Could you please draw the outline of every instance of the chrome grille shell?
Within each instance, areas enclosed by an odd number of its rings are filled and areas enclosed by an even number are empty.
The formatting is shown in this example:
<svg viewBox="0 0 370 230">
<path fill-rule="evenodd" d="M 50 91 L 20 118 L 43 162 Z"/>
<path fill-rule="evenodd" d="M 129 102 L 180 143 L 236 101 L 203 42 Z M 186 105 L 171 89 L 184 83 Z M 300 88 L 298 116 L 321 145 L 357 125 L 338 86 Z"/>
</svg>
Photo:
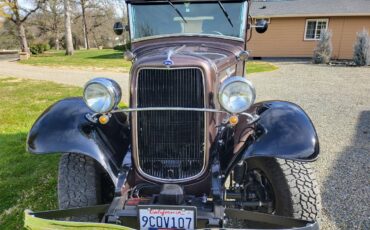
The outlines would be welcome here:
<svg viewBox="0 0 370 230">
<path fill-rule="evenodd" d="M 203 122 L 202 145 L 202 159 L 200 159 L 202 162 L 201 167 L 197 173 L 189 175 L 186 175 L 182 177 L 180 176 L 176 178 L 165 178 L 160 175 L 155 175 L 151 173 L 144 169 L 142 160 L 143 156 L 140 152 L 140 139 L 140 128 L 142 128 L 139 121 L 140 117 L 140 112 L 133 112 L 132 115 L 133 150 L 134 160 L 137 170 L 142 177 L 152 180 L 167 183 L 175 183 L 184 182 L 196 179 L 202 176 L 205 172 L 208 165 L 208 143 L 206 139 L 208 130 L 207 123 L 208 117 L 206 112 L 201 112 L 203 117 Z M 140 108 L 142 103 L 140 101 L 140 95 L 139 83 L 142 70 L 143 71 L 151 70 L 168 71 L 198 71 L 201 77 L 202 97 L 202 105 L 198 104 L 197 107 L 206 107 L 205 88 L 205 84 L 204 73 L 201 68 L 195 67 L 171 68 L 163 68 L 143 67 L 136 70 L 136 82 L 132 102 L 135 107 Z M 158 106 L 151 104 L 150 107 L 163 107 L 164 104 L 159 104 Z M 176 107 L 180 104 L 174 104 L 176 105 L 166 107 Z M 183 113 L 185 111 L 177 111 Z M 166 160 L 171 161 L 171 158 Z M 170 113 L 174 111 L 168 111 Z M 185 105 L 188 107 L 190 105 Z"/>
</svg>

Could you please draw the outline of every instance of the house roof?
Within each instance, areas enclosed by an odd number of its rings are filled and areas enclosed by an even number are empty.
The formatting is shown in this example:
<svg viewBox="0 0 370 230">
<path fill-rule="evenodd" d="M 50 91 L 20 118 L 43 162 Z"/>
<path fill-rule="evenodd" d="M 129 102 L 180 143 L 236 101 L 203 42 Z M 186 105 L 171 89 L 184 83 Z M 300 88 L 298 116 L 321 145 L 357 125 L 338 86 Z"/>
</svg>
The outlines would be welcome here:
<svg viewBox="0 0 370 230">
<path fill-rule="evenodd" d="M 220 1 L 225 2 L 238 2 L 247 1 L 245 0 L 169 0 L 173 3 L 180 2 L 180 3 L 189 2 L 216 2 Z M 127 4 L 128 3 L 168 3 L 168 0 L 125 0 Z"/>
<path fill-rule="evenodd" d="M 250 10 L 250 14 L 254 17 L 260 18 L 265 17 L 285 17 L 326 16 L 370 16 L 370 0 L 266 0 L 260 0 L 258 1 L 254 0 Z"/>
</svg>

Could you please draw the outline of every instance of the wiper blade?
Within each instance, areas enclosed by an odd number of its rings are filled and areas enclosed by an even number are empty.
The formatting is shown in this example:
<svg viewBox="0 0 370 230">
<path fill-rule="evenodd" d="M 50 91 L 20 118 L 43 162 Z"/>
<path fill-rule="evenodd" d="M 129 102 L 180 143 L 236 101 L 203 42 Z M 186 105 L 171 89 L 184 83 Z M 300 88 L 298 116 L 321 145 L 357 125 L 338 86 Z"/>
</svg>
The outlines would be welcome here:
<svg viewBox="0 0 370 230">
<path fill-rule="evenodd" d="M 187 23 L 186 19 L 185 19 L 179 10 L 175 7 L 171 1 L 172 0 L 167 0 L 168 2 L 171 6 L 183 20 L 186 24 Z"/>
<path fill-rule="evenodd" d="M 222 1 L 218 1 L 218 4 L 223 12 L 226 18 L 232 27 L 233 27 L 233 24 L 226 10 L 221 2 Z"/>
</svg>

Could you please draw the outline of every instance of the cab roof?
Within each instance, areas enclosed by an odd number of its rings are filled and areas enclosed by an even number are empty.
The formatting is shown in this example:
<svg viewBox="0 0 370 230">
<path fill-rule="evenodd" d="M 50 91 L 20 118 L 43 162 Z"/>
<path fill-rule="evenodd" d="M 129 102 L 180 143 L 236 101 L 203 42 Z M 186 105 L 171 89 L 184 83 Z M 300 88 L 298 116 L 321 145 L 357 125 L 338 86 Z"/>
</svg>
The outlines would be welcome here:
<svg viewBox="0 0 370 230">
<path fill-rule="evenodd" d="M 248 0 L 169 0 L 173 3 L 180 2 L 216 2 L 221 1 L 222 3 L 229 2 L 239 2 L 250 1 Z M 127 4 L 128 3 L 139 3 L 143 4 L 148 3 L 148 4 L 153 3 L 168 3 L 168 0 L 125 0 Z"/>
</svg>

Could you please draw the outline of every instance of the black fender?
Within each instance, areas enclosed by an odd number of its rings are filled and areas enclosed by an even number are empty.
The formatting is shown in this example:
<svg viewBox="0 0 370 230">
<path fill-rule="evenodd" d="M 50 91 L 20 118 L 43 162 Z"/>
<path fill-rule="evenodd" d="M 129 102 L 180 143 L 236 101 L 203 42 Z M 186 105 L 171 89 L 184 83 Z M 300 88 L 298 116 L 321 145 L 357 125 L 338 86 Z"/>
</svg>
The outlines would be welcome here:
<svg viewBox="0 0 370 230">
<path fill-rule="evenodd" d="M 93 113 L 86 105 L 82 98 L 68 98 L 57 102 L 48 108 L 36 121 L 29 132 L 27 140 L 27 149 L 30 153 L 37 154 L 60 153 L 69 152 L 83 154 L 93 158 L 104 168 L 116 185 L 118 172 L 124 157 L 128 150 L 130 142 L 130 136 L 129 127 L 126 114 L 122 113 L 114 113 L 107 124 L 103 125 L 89 121 L 86 117 L 86 114 Z"/>
<path fill-rule="evenodd" d="M 297 105 L 289 102 L 281 101 L 267 101 L 254 104 L 247 112 L 254 113 L 260 115 L 259 119 L 252 125 L 248 124 L 246 120 L 240 119 L 239 124 L 235 127 L 234 134 L 234 150 L 233 159 L 229 167 L 230 168 L 237 162 L 252 157 L 273 157 L 301 161 L 313 161 L 318 157 L 319 151 L 319 142 L 317 134 L 313 124 L 311 120 L 305 112 Z"/>
</svg>

